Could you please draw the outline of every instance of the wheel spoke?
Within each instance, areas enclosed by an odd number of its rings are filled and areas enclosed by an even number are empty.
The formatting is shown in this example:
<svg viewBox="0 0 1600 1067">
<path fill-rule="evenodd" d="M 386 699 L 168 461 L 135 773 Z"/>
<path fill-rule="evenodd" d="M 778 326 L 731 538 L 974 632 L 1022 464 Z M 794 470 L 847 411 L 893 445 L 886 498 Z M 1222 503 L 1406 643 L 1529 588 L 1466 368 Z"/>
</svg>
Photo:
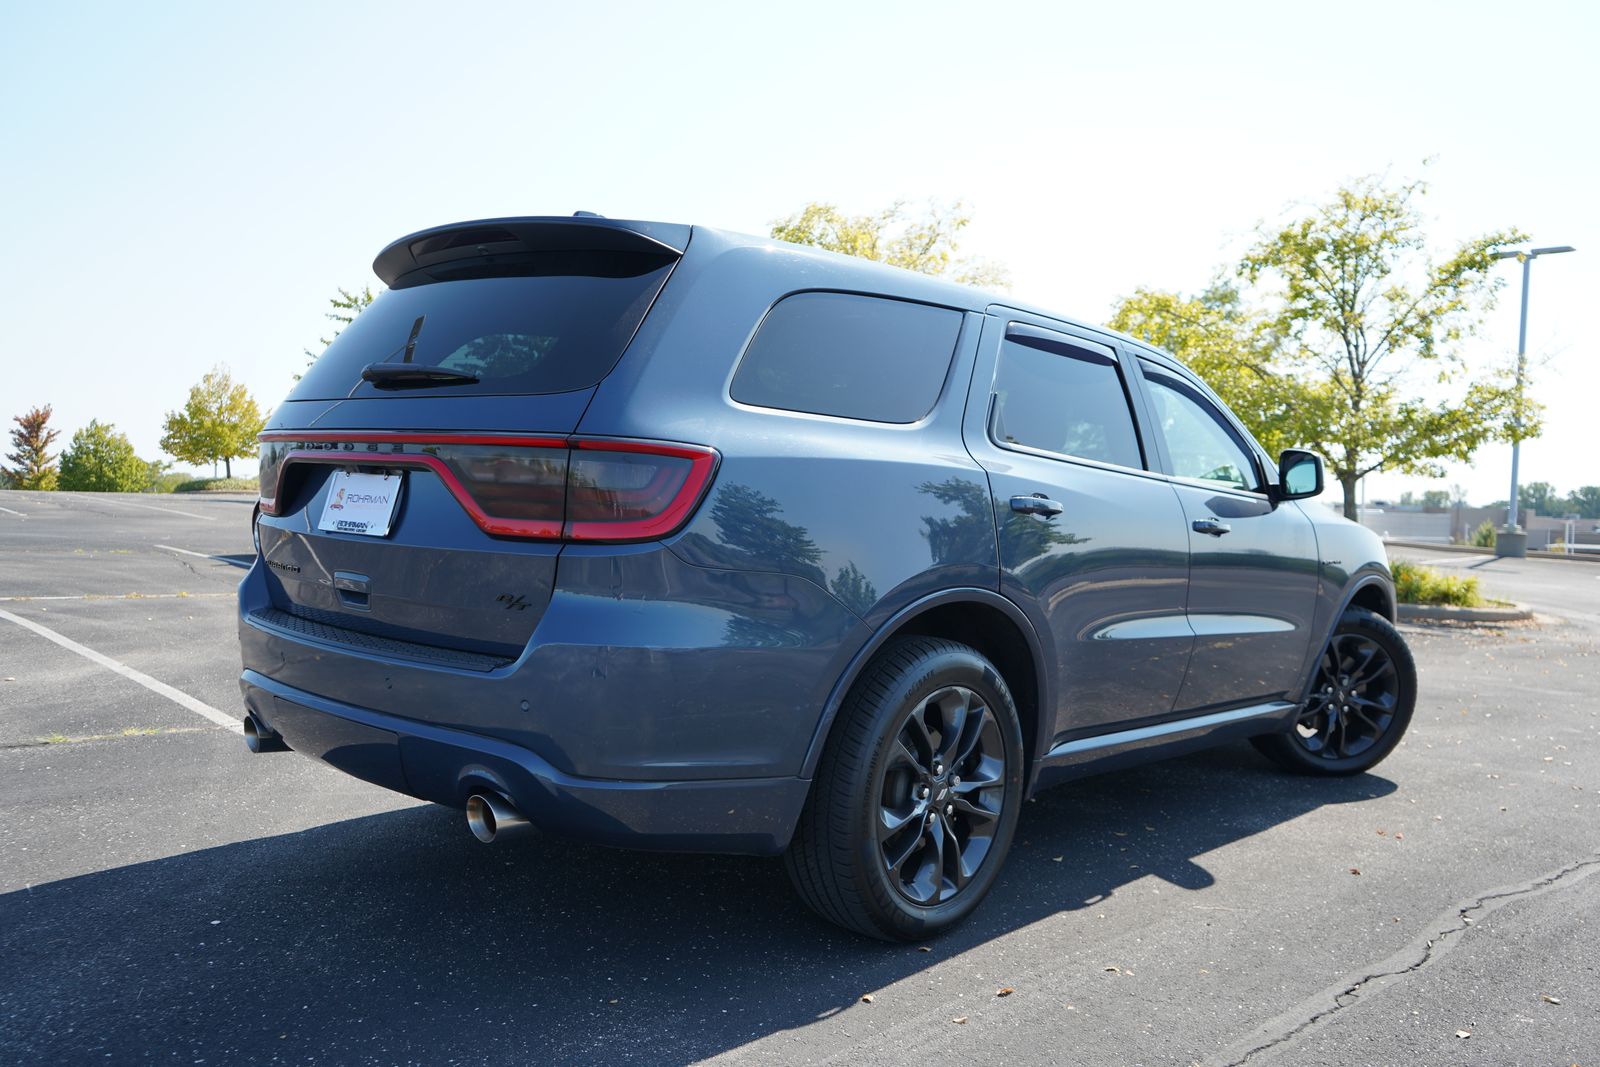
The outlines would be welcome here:
<svg viewBox="0 0 1600 1067">
<path fill-rule="evenodd" d="M 945 830 L 942 824 L 944 820 L 940 820 L 941 825 L 935 829 L 931 836 L 935 858 L 932 868 L 933 881 L 932 892 L 932 902 L 937 903 L 943 899 L 944 893 L 945 847 Z"/>
<path fill-rule="evenodd" d="M 931 767 L 936 753 L 936 748 L 924 718 L 923 709 L 919 709 L 910 716 L 906 727 L 901 733 L 909 733 L 912 739 L 912 745 L 907 748 L 913 753 L 915 764 L 921 769 L 925 770 Z"/>
<path fill-rule="evenodd" d="M 886 849 L 884 854 L 887 867 L 891 875 L 898 878 L 902 869 L 908 860 L 923 849 L 924 843 L 924 836 L 919 826 L 916 832 L 905 835 L 906 841 L 891 855 Z"/>
<path fill-rule="evenodd" d="M 946 854 L 954 861 L 948 864 L 952 876 L 950 880 L 954 883 L 953 892 L 959 892 L 970 880 L 972 873 L 966 869 L 964 850 L 957 836 L 953 825 L 947 820 L 941 820 L 941 832 L 948 837 L 948 850 Z"/>
<path fill-rule="evenodd" d="M 969 713 L 969 702 L 973 695 L 967 690 L 953 686 L 937 694 L 928 702 L 937 709 L 939 717 L 939 744 L 935 752 L 936 758 L 943 761 L 947 766 L 952 762 L 965 728 Z"/>
<path fill-rule="evenodd" d="M 909 767 L 915 774 L 922 775 L 928 773 L 928 769 L 913 749 L 905 744 L 904 738 L 897 738 L 893 747 L 890 751 L 888 765 L 891 770 L 902 765 Z"/>
<path fill-rule="evenodd" d="M 959 747 L 951 762 L 951 766 L 960 766 L 970 759 L 979 746 L 992 718 L 987 707 L 980 703 L 970 709 L 965 729 L 965 736 L 959 740 Z"/>
<path fill-rule="evenodd" d="M 926 807 L 925 803 L 918 803 L 907 813 L 899 813 L 886 808 L 880 808 L 878 835 L 879 841 L 884 843 L 921 817 Z"/>
</svg>

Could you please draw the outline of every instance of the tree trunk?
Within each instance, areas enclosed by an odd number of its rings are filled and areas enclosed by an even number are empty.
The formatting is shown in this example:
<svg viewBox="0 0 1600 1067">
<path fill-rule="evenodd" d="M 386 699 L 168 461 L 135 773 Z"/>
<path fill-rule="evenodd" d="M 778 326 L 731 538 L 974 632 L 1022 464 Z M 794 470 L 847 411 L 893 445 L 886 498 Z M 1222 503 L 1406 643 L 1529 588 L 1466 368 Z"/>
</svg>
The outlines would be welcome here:
<svg viewBox="0 0 1600 1067">
<path fill-rule="evenodd" d="M 231 457 L 223 457 L 225 468 L 225 477 L 231 479 Z"/>
<path fill-rule="evenodd" d="M 1357 493 L 1360 480 L 1358 476 L 1351 474 L 1339 474 L 1338 479 L 1343 489 L 1343 516 L 1353 521 L 1359 521 Z"/>
</svg>

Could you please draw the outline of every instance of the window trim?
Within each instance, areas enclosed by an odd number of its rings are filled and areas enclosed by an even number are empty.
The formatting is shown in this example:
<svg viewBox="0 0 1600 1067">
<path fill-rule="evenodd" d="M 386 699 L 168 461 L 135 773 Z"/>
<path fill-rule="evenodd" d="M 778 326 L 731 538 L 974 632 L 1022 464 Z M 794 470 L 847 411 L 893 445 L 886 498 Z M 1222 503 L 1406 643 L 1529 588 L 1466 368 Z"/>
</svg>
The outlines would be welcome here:
<svg viewBox="0 0 1600 1067">
<path fill-rule="evenodd" d="M 984 417 L 984 432 L 989 442 L 997 448 L 1031 456 L 1088 465 L 1113 472 L 1160 474 L 1152 465 L 1151 442 L 1147 439 L 1135 399 L 1135 390 L 1120 351 L 1111 344 L 1077 336 L 1021 320 L 994 316 L 991 311 L 991 318 L 1003 320 L 1005 325 L 995 346 L 993 367 L 988 389 L 988 402 Z M 1136 467 L 999 439 L 995 435 L 994 428 L 998 395 L 996 388 L 1002 365 L 1004 346 L 1008 342 L 1048 352 L 1048 348 L 1027 341 L 1036 341 L 1066 349 L 1077 349 L 1109 360 L 1121 386 L 1141 465 Z M 1063 358 L 1078 358 L 1065 352 L 1055 353 Z M 1027 339 L 1013 341 L 1014 336 Z"/>
<path fill-rule="evenodd" d="M 1174 483 L 1243 495 L 1253 499 L 1267 498 L 1270 494 L 1260 448 L 1227 408 L 1198 378 L 1182 368 L 1167 365 L 1145 353 L 1137 353 L 1134 359 L 1149 408 L 1152 435 L 1160 439 L 1164 473 Z M 1171 452 L 1155 408 L 1154 391 L 1156 385 L 1145 372 L 1146 364 L 1155 373 L 1172 378 L 1195 393 L 1203 407 L 1208 408 L 1229 438 L 1248 460 L 1256 483 L 1254 487 L 1242 487 L 1177 474 L 1172 463 Z"/>
<path fill-rule="evenodd" d="M 855 425 L 901 430 L 920 428 L 935 419 L 951 387 L 968 326 L 968 310 L 953 306 L 876 292 L 830 287 L 809 287 L 785 292 L 767 306 L 746 337 L 724 380 L 723 397 L 725 402 L 738 409 L 751 412 L 839 422 Z M 771 314 L 783 303 L 794 297 L 814 294 L 848 296 L 922 306 L 958 314 L 960 320 L 943 378 L 928 410 L 909 422 L 890 421 L 758 404 L 732 396 L 732 387 L 756 340 Z"/>
</svg>

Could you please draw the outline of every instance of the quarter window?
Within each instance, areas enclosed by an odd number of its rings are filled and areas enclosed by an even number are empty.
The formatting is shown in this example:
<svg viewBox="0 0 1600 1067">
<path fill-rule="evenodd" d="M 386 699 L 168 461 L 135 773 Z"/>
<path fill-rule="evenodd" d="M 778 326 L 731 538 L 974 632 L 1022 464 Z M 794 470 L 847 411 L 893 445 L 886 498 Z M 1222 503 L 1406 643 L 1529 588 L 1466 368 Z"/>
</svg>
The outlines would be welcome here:
<svg viewBox="0 0 1600 1067">
<path fill-rule="evenodd" d="M 952 359 L 962 320 L 960 312 L 917 303 L 841 293 L 813 292 L 786 297 L 770 310 L 752 341 L 731 383 L 730 394 L 738 402 L 765 407 L 889 423 L 912 423 L 929 414 L 941 391 Z"/>
<path fill-rule="evenodd" d="M 1037 328 L 1012 323 L 1002 344 L 996 374 L 990 432 L 996 442 L 1133 468 L 1143 467 L 1142 455 L 1121 372 L 1110 349 Z"/>
<path fill-rule="evenodd" d="M 1156 417 L 1165 441 L 1175 476 L 1250 490 L 1257 488 L 1257 478 L 1249 450 L 1210 401 L 1191 385 L 1154 364 L 1140 360 L 1145 378 L 1149 384 Z"/>
</svg>

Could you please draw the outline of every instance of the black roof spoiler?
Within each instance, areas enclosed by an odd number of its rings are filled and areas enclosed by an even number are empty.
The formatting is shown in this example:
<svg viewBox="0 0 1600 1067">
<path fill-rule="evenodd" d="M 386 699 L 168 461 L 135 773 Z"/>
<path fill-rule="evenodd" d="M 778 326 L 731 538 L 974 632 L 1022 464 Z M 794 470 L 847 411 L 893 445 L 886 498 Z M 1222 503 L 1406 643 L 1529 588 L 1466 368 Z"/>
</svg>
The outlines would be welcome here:
<svg viewBox="0 0 1600 1067">
<path fill-rule="evenodd" d="M 679 256 L 687 246 L 692 228 L 684 225 L 606 219 L 588 215 L 581 217 L 521 217 L 469 221 L 430 228 L 398 239 L 379 252 L 372 269 L 385 284 L 394 288 L 397 281 L 413 271 L 452 261 L 539 251 L 605 251 L 640 252 Z"/>
</svg>

